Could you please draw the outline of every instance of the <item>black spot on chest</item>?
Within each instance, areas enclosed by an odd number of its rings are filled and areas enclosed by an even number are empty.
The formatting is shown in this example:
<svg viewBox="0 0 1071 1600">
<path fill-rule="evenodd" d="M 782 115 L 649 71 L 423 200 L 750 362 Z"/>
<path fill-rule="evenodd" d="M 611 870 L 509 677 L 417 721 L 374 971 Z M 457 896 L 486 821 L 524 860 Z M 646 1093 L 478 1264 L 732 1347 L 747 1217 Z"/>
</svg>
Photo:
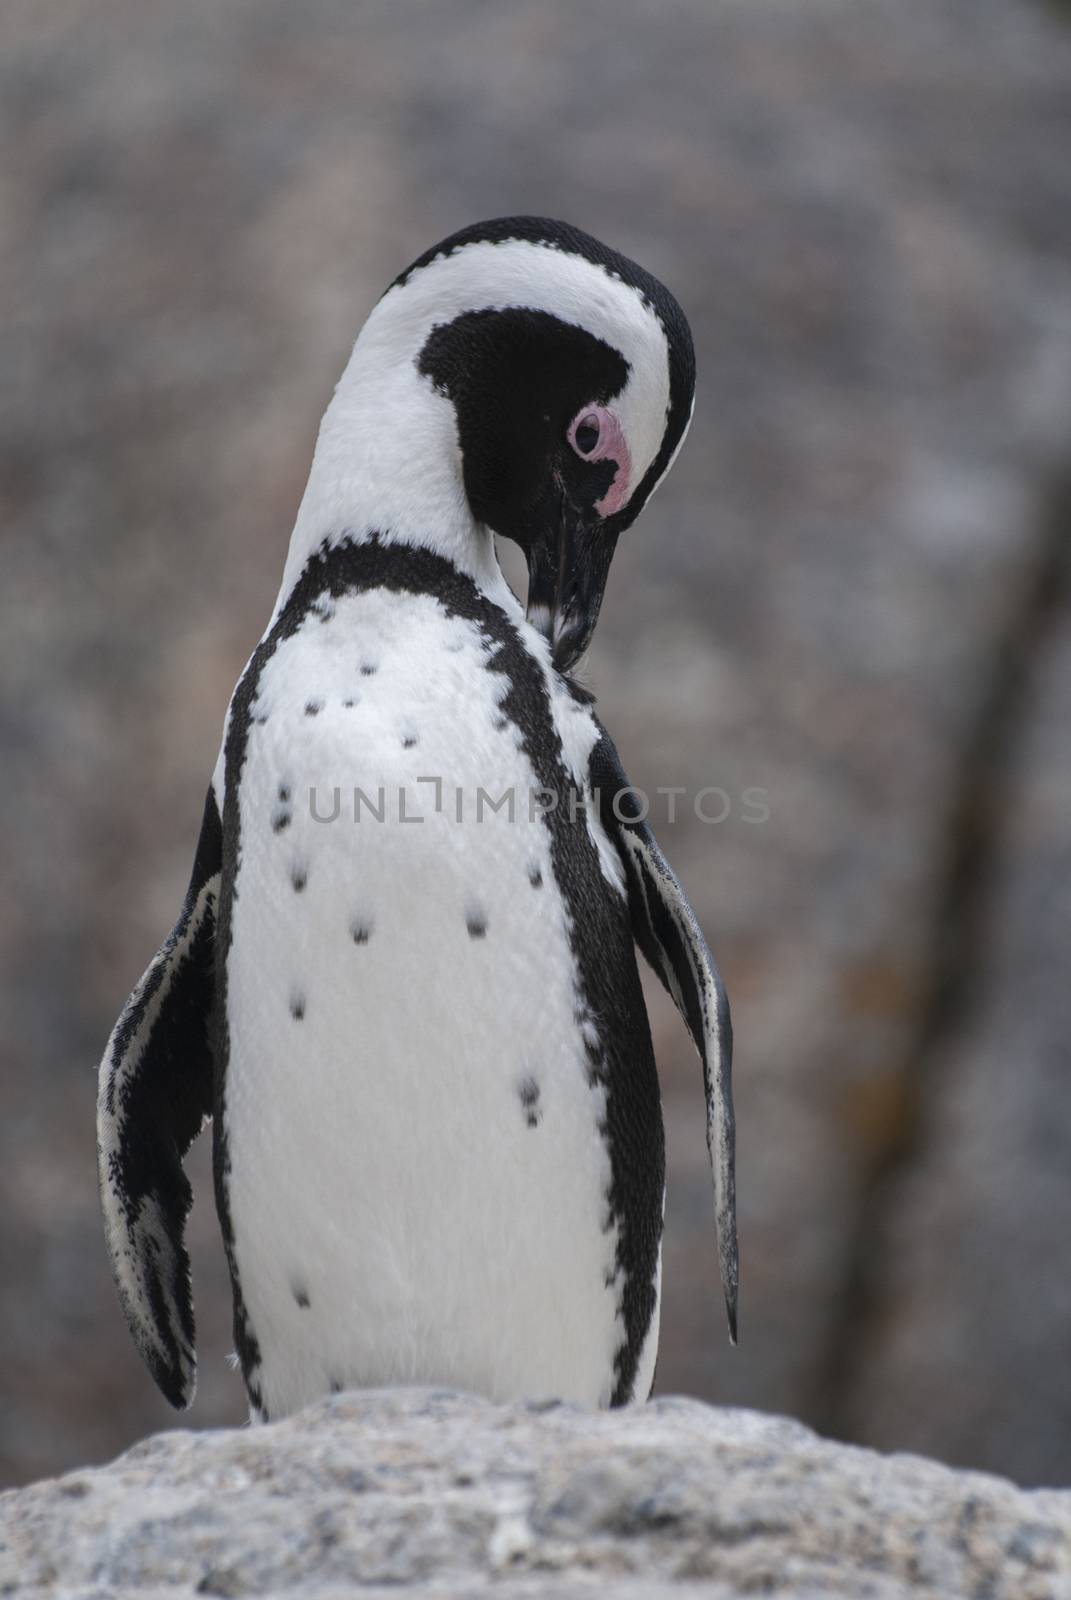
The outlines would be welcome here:
<svg viewBox="0 0 1071 1600">
<path fill-rule="evenodd" d="M 530 1128 L 535 1128 L 539 1126 L 542 1115 L 540 1103 L 541 1099 L 540 1086 L 532 1075 L 526 1075 L 521 1081 L 518 1088 L 518 1095 L 525 1117 L 526 1125 Z"/>
</svg>

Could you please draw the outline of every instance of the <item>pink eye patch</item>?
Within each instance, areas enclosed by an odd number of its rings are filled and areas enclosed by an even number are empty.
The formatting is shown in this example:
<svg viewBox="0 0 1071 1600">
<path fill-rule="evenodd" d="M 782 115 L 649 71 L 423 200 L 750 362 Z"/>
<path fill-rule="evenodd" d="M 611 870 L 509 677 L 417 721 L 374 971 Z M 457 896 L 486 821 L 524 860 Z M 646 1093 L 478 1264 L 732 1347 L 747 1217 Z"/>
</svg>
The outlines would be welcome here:
<svg viewBox="0 0 1071 1600">
<path fill-rule="evenodd" d="M 620 510 L 629 496 L 631 463 L 629 449 L 619 422 L 613 412 L 599 404 L 582 408 L 570 425 L 567 435 L 570 446 L 581 459 L 588 462 L 612 461 L 616 468 L 616 474 L 609 488 L 594 507 L 604 518 Z"/>
</svg>

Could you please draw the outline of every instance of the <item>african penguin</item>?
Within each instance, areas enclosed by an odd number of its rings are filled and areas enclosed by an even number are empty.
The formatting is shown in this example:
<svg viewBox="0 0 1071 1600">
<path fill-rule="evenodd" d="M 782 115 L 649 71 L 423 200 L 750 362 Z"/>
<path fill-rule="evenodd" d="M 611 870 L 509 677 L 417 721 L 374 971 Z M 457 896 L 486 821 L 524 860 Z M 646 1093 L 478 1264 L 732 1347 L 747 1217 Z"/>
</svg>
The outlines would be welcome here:
<svg viewBox="0 0 1071 1600">
<path fill-rule="evenodd" d="M 392 284 L 366 321 L 323 420 L 273 616 L 232 695 L 182 915 L 123 1009 L 102 1059 L 98 1113 L 99 1172 L 106 1233 L 120 1299 L 135 1341 L 165 1397 L 181 1408 L 195 1392 L 194 1321 L 184 1229 L 192 1195 L 181 1163 L 206 1118 L 213 1117 L 215 1192 L 233 1288 L 236 1347 L 254 1418 L 276 1418 L 335 1388 L 425 1382 L 485 1393 L 613 1407 L 648 1397 L 658 1339 L 664 1162 L 659 1089 L 635 951 L 641 949 L 677 1003 L 703 1062 L 722 1282 L 734 1341 L 737 1286 L 730 1022 L 725 993 L 690 906 L 646 823 L 588 693 L 569 676 L 594 628 L 615 545 L 669 469 L 691 419 L 695 367 L 688 323 L 673 296 L 650 274 L 572 226 L 523 216 L 467 227 L 422 256 Z M 529 564 L 527 615 L 496 561 L 494 535 L 515 540 Z"/>
</svg>

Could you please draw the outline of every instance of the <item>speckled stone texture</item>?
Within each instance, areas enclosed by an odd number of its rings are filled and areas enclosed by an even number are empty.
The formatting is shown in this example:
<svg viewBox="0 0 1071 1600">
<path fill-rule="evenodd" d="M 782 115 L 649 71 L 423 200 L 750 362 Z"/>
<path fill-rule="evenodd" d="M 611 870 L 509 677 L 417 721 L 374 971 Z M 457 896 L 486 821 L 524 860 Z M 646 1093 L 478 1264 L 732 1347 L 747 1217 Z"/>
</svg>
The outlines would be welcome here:
<svg viewBox="0 0 1071 1600">
<path fill-rule="evenodd" d="M 342 1395 L 270 1428 L 158 1435 L 133 1448 L 112 1465 L 12 1492 L 0 1499 L 0 1594 L 53 1600 L 140 1597 L 386 1594 L 633 1597 L 778 1595 L 799 1600 L 842 1595 L 854 1600 L 981 1600 L 1050 1600 L 1071 1592 L 1071 1493 L 1021 1490 L 998 1478 L 955 1472 L 916 1457 L 888 1457 L 823 1442 L 802 1426 L 774 1417 L 669 1398 L 629 1413 L 592 1415 L 568 1408 L 506 1408 L 441 1391 L 397 1390 Z"/>
</svg>

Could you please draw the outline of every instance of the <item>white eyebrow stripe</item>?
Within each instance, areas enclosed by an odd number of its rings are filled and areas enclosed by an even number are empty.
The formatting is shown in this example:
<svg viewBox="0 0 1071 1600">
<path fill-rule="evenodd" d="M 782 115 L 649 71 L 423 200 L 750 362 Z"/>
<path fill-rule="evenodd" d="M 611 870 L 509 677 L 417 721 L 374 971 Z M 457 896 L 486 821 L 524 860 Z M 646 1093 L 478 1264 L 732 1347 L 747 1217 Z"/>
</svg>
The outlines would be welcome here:
<svg viewBox="0 0 1071 1600">
<path fill-rule="evenodd" d="M 472 310 L 523 307 L 547 312 L 589 332 L 620 352 L 630 368 L 625 389 L 612 402 L 628 441 L 633 464 L 632 482 L 639 485 L 654 461 L 662 444 L 670 405 L 669 345 L 664 326 L 639 289 L 622 281 L 603 266 L 550 245 L 514 239 L 499 242 L 479 241 L 437 258 L 388 291 L 374 309 L 357 342 L 369 356 L 390 330 L 389 342 L 395 347 L 401 321 L 418 349 L 434 327 Z"/>
</svg>

